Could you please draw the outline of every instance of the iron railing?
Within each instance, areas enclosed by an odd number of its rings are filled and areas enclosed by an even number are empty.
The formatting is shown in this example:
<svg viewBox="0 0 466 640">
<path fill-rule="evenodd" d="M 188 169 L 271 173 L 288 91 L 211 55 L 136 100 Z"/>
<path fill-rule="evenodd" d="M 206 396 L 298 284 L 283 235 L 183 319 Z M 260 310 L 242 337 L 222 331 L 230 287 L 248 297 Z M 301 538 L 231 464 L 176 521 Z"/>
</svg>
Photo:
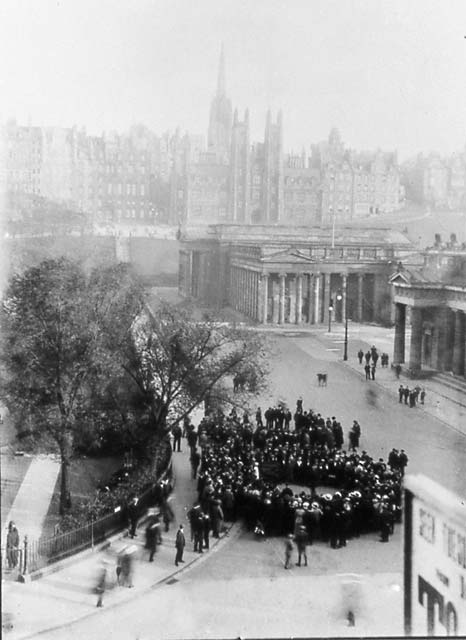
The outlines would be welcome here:
<svg viewBox="0 0 466 640">
<path fill-rule="evenodd" d="M 48 565 L 54 563 L 88 548 L 92 548 L 114 534 L 124 529 L 128 523 L 126 506 L 121 505 L 114 510 L 114 512 L 95 520 L 91 520 L 88 524 L 67 532 L 36 540 L 30 540 L 25 536 L 20 549 L 20 561 L 18 561 L 18 569 L 20 576 L 39 570 Z M 139 496 L 138 501 L 139 506 L 142 511 L 155 504 L 154 499 L 154 490 L 155 484 L 161 481 L 167 481 L 171 483 L 173 479 L 171 459 L 167 468 L 163 474 L 155 481 Z M 2 567 L 6 567 L 7 558 L 2 554 Z"/>
</svg>

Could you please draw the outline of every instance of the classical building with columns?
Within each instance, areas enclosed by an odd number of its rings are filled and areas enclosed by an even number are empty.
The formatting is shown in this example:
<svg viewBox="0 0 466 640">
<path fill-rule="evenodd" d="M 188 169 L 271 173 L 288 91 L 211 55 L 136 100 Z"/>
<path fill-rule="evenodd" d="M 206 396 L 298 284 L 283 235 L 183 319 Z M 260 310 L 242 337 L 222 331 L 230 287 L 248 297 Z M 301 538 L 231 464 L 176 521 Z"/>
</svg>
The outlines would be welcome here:
<svg viewBox="0 0 466 640">
<path fill-rule="evenodd" d="M 342 322 L 346 318 L 361 322 L 376 322 L 386 324 L 393 322 L 390 277 L 395 265 L 413 247 L 403 234 L 386 229 L 342 228 L 336 230 L 313 227 L 292 228 L 280 226 L 223 224 L 199 228 L 186 228 L 180 236 L 179 290 L 181 295 L 195 299 L 214 308 L 231 307 L 243 313 L 253 321 L 264 324 L 312 324 L 327 323 L 331 312 L 333 320 Z"/>
<path fill-rule="evenodd" d="M 466 372 L 466 249 L 463 245 L 449 248 L 432 248 L 424 252 L 424 266 L 418 269 L 401 268 L 389 278 L 394 290 L 395 320 L 394 362 L 405 363 L 407 368 L 414 377 L 433 371 L 446 371 L 464 377 Z M 409 350 L 407 336 L 409 332 L 410 328 Z"/>
</svg>

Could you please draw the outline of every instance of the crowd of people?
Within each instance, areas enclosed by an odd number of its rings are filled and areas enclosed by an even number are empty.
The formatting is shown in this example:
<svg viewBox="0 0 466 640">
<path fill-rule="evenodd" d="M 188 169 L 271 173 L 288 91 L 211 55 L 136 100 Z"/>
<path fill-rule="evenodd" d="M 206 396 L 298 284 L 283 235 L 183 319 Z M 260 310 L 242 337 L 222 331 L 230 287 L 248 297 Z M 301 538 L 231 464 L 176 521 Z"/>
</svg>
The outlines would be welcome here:
<svg viewBox="0 0 466 640">
<path fill-rule="evenodd" d="M 286 406 L 269 407 L 264 413 L 258 408 L 253 425 L 246 412 L 240 417 L 234 408 L 228 416 L 221 413 L 203 418 L 197 430 L 187 422 L 184 430 L 191 452 L 192 476 L 197 479 L 198 500 L 190 511 L 191 539 L 198 554 L 209 548 L 209 536 L 219 537 L 225 522 L 232 522 L 241 516 L 256 536 L 284 535 L 311 544 L 318 539 L 328 543 L 334 548 L 346 545 L 348 539 L 372 531 L 380 531 L 381 541 L 387 541 L 401 515 L 401 482 L 408 459 L 405 452 L 393 449 L 387 461 L 372 458 L 365 450 L 359 451 L 361 428 L 356 420 L 348 431 L 348 445 L 346 449 L 343 427 L 335 417 L 326 418 L 310 409 L 305 411 L 299 398 L 293 415 Z"/>
</svg>

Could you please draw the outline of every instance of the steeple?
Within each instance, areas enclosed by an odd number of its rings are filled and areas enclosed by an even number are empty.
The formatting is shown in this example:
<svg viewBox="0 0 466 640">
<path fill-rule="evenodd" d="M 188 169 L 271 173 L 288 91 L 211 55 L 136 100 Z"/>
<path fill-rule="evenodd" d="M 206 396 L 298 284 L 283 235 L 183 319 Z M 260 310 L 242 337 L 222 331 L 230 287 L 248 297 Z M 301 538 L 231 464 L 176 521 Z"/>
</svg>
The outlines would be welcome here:
<svg viewBox="0 0 466 640">
<path fill-rule="evenodd" d="M 220 55 L 216 94 L 211 104 L 208 134 L 208 148 L 219 153 L 222 157 L 230 152 L 230 147 L 232 120 L 232 108 L 231 103 L 226 94 L 225 85 L 225 73 L 224 48 L 222 43 Z"/>
<path fill-rule="evenodd" d="M 225 66 L 224 49 L 224 45 L 222 42 L 219 63 L 217 83 L 217 97 L 225 96 L 226 89 L 225 80 Z"/>
</svg>

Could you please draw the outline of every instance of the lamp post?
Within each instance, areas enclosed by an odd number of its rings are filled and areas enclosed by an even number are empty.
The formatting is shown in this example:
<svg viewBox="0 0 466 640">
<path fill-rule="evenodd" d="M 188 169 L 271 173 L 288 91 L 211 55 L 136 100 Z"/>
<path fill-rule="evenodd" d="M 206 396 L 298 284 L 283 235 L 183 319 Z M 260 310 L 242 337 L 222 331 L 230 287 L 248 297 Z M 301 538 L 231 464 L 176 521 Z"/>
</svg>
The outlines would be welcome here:
<svg viewBox="0 0 466 640">
<path fill-rule="evenodd" d="M 343 360 L 347 362 L 348 356 L 348 320 L 347 307 L 345 304 L 345 313 L 344 322 L 345 326 L 344 343 L 344 347 Z M 337 296 L 337 300 L 340 301 L 344 298 L 342 294 L 338 294 Z"/>
<path fill-rule="evenodd" d="M 333 299 L 331 298 L 330 297 L 328 311 L 329 311 L 328 324 L 328 331 L 330 334 L 331 330 L 331 321 L 333 309 Z"/>
</svg>

